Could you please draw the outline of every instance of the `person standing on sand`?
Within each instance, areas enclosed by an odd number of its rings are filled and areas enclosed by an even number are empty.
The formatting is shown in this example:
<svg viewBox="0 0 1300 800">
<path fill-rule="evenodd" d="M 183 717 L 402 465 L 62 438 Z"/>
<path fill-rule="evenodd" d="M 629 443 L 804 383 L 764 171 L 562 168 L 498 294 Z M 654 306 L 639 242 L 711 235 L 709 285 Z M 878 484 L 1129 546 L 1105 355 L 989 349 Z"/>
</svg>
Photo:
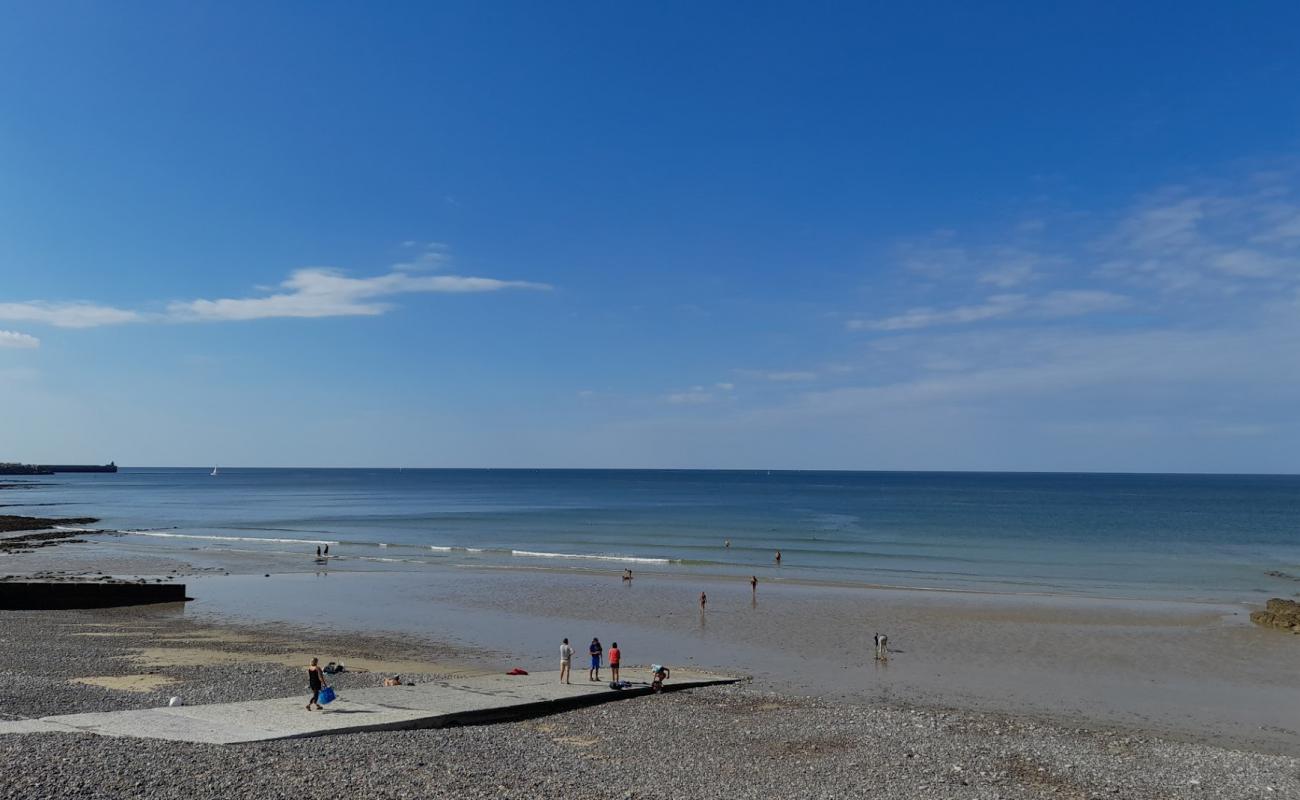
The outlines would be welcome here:
<svg viewBox="0 0 1300 800">
<path fill-rule="evenodd" d="M 316 548 L 316 556 L 318 559 L 321 558 L 322 554 L 321 547 L 318 545 Z"/>
<path fill-rule="evenodd" d="M 620 672 L 621 652 L 616 641 L 611 646 L 608 661 L 611 672 L 611 680 L 616 683 L 620 680 Z"/>
<path fill-rule="evenodd" d="M 782 559 L 782 555 L 780 550 L 775 551 L 775 564 L 780 565 Z"/>
<path fill-rule="evenodd" d="M 570 646 L 568 638 L 564 638 L 560 650 L 560 683 L 570 684 L 571 664 L 574 649 Z"/>
<path fill-rule="evenodd" d="M 705 610 L 707 601 L 707 596 L 705 592 L 701 592 L 700 599 L 700 605 L 702 614 Z"/>
<path fill-rule="evenodd" d="M 318 702 L 320 691 L 329 684 L 324 680 L 322 669 L 318 666 L 318 659 L 313 656 L 307 669 L 309 684 L 312 694 L 306 707 L 306 710 L 311 711 L 314 703 L 317 710 L 323 710 L 323 706 Z"/>
<path fill-rule="evenodd" d="M 603 649 L 598 638 L 593 638 L 592 642 L 589 648 L 590 660 L 589 681 L 600 681 L 599 673 Z"/>
<path fill-rule="evenodd" d="M 756 589 L 758 581 L 756 576 L 752 575 L 750 580 L 752 593 L 756 594 Z"/>
<path fill-rule="evenodd" d="M 875 660 L 880 661 L 884 661 L 888 659 L 888 648 L 887 644 L 888 640 L 886 635 L 883 635 L 877 632 L 874 637 L 875 645 Z"/>
</svg>

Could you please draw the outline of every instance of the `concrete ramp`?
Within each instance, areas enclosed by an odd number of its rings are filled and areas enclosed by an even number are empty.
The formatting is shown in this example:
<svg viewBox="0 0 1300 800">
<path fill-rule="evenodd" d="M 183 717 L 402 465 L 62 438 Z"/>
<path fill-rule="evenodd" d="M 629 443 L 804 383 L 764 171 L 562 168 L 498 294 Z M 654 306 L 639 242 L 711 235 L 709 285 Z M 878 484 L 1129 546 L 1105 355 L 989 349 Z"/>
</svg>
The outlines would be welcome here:
<svg viewBox="0 0 1300 800">
<path fill-rule="evenodd" d="M 232 703 L 64 715 L 27 720 L 0 722 L 0 735 L 39 732 L 88 733 L 109 736 L 150 738 L 217 744 L 229 744 L 371 731 L 449 727 L 528 718 L 651 693 L 648 684 L 635 684 L 631 689 L 611 690 L 607 684 L 578 680 L 569 685 L 558 683 L 558 671 L 524 676 L 486 675 L 406 686 L 340 691 L 337 699 L 323 711 L 305 711 L 307 693 L 291 698 Z M 739 678 L 675 669 L 665 691 L 736 682 Z"/>
</svg>

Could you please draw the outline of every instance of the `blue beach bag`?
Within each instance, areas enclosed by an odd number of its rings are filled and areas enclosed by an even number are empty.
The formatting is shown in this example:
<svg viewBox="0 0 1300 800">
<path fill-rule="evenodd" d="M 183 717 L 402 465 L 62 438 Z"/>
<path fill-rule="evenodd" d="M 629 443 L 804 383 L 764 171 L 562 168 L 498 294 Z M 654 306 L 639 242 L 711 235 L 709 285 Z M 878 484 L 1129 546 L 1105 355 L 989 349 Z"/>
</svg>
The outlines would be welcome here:
<svg viewBox="0 0 1300 800">
<path fill-rule="evenodd" d="M 335 700 L 336 697 L 335 690 L 331 687 L 326 686 L 319 692 L 318 702 L 323 705 L 328 704 Z"/>
</svg>

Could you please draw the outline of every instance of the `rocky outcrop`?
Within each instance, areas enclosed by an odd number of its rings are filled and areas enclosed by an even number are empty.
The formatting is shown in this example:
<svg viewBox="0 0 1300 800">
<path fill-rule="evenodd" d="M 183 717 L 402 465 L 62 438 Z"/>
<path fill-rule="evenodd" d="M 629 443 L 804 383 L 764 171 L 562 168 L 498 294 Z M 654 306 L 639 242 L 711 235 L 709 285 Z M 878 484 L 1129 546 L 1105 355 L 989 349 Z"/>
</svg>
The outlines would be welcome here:
<svg viewBox="0 0 1300 800">
<path fill-rule="evenodd" d="M 1252 612 L 1250 616 L 1252 622 L 1268 627 L 1273 627 L 1290 630 L 1294 633 L 1300 634 L 1300 602 L 1279 598 L 1275 598 L 1268 601 L 1264 610 Z"/>
</svg>

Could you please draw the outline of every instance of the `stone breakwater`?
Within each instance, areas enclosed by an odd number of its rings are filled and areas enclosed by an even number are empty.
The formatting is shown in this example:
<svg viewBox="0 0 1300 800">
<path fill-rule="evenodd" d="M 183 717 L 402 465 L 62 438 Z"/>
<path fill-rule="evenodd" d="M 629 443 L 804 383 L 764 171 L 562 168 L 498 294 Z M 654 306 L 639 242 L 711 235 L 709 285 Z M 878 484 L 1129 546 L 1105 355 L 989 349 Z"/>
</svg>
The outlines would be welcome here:
<svg viewBox="0 0 1300 800">
<path fill-rule="evenodd" d="M 1267 627 L 1273 627 L 1291 630 L 1293 633 L 1300 634 L 1300 602 L 1279 598 L 1273 598 L 1268 601 L 1264 610 L 1252 612 L 1250 616 L 1252 622 Z"/>
<path fill-rule="evenodd" d="M 79 526 L 93 524 L 100 521 L 96 518 L 89 517 L 67 518 L 48 518 L 17 515 L 0 515 L 0 533 L 46 531 L 58 526 Z M 66 532 L 59 532 L 66 538 Z"/>
</svg>

